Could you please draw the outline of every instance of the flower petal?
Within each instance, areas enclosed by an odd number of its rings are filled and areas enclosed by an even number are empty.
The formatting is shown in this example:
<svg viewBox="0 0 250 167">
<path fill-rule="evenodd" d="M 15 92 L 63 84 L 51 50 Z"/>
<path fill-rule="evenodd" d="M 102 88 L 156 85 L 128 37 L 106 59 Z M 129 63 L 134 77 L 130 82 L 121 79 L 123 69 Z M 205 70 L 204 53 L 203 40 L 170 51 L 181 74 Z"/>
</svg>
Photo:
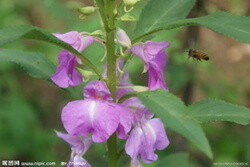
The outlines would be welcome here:
<svg viewBox="0 0 250 167">
<path fill-rule="evenodd" d="M 99 40 L 96 40 L 94 37 L 90 36 L 86 36 L 82 35 L 80 38 L 80 43 L 77 49 L 75 50 L 79 50 L 77 51 L 81 52 L 87 48 L 89 46 L 95 42 Z"/>
<path fill-rule="evenodd" d="M 137 159 L 138 158 L 140 158 L 143 162 L 148 163 L 149 163 L 158 159 L 158 157 L 154 152 L 156 149 L 161 150 L 167 147 L 169 143 L 164 127 L 160 119 L 154 118 L 156 119 L 150 119 L 137 124 L 133 130 L 132 130 L 125 147 L 126 153 L 129 154 L 132 159 L 132 163 L 136 165 L 138 164 Z"/>
<path fill-rule="evenodd" d="M 90 36 L 81 35 L 79 32 L 75 31 L 71 31 L 63 34 L 61 33 L 54 33 L 53 35 L 57 37 L 59 39 L 69 44 L 70 45 L 79 52 L 81 52 L 89 46 L 94 42 L 97 41 L 94 37 Z"/>
<path fill-rule="evenodd" d="M 157 65 L 159 64 L 154 63 L 150 63 L 149 65 L 148 74 L 149 75 L 148 80 L 148 84 L 149 90 L 154 91 L 152 90 L 161 89 L 168 90 L 168 86 L 167 88 L 166 82 L 164 78 L 164 71 L 165 65 L 161 68 L 162 67 L 158 66 L 162 64 Z"/>
<path fill-rule="evenodd" d="M 79 85 L 82 81 L 82 77 L 80 73 L 79 73 L 74 69 L 77 63 L 77 60 L 75 56 L 69 52 L 65 50 L 62 50 L 59 54 L 58 58 L 59 62 L 59 64 L 56 70 L 55 75 L 54 73 L 51 77 L 51 80 L 57 85 L 60 87 L 65 88 L 69 87 L 70 86 L 74 86 Z"/>
<path fill-rule="evenodd" d="M 130 51 L 135 55 L 142 59 L 144 61 L 146 61 L 146 58 L 144 50 L 144 44 L 140 44 L 132 46 L 132 48 L 128 51 Z"/>
<path fill-rule="evenodd" d="M 82 75 L 76 70 L 74 68 L 71 75 L 70 74 L 71 77 L 69 81 L 69 85 L 72 86 L 76 86 L 82 83 L 83 79 Z"/>
<path fill-rule="evenodd" d="M 56 131 L 56 135 L 60 138 L 62 139 L 72 146 L 75 147 L 78 145 L 81 145 L 82 143 L 79 136 L 75 136 L 73 135 L 67 134 L 60 132 Z"/>
<path fill-rule="evenodd" d="M 73 156 L 70 162 L 69 161 L 67 167 L 91 167 L 91 166 L 83 157 L 79 155 L 74 155 L 76 156 Z"/>
<path fill-rule="evenodd" d="M 145 50 L 145 52 L 152 55 L 156 55 L 161 51 L 170 46 L 170 43 L 166 41 L 157 42 L 153 41 L 147 41 L 144 46 Z"/>
<path fill-rule="evenodd" d="M 58 33 L 60 32 L 52 34 L 57 37 L 59 39 L 66 43 L 67 43 L 72 46 L 75 45 L 76 41 L 80 40 L 79 39 L 79 33 L 76 31 L 71 31 L 66 33 L 62 34 L 64 33 Z"/>
<path fill-rule="evenodd" d="M 139 127 L 135 127 L 131 132 L 129 138 L 128 138 L 125 146 L 125 150 L 128 155 L 130 155 L 130 156 L 132 160 L 131 160 L 133 164 L 138 164 L 137 158 L 140 153 L 140 152 L 142 145 L 143 139 L 144 141 L 143 133 L 142 129 Z"/>
<path fill-rule="evenodd" d="M 87 134 L 87 133 L 91 133 L 93 134 L 92 138 L 94 142 L 103 142 L 105 141 L 114 133 L 118 126 L 119 122 L 119 112 L 117 112 L 117 110 L 116 106 L 111 103 L 95 100 L 77 100 L 79 101 L 74 101 L 69 103 L 63 108 L 62 115 L 62 121 L 66 130 L 71 134 L 74 135 L 83 136 Z"/>
<path fill-rule="evenodd" d="M 117 128 L 117 133 L 118 137 L 122 139 L 126 139 L 128 137 L 128 133 L 131 129 L 132 126 L 133 116 L 132 110 L 126 107 L 119 104 L 116 104 L 117 108 L 118 110 L 119 108 L 120 119 L 118 129 Z"/>
<path fill-rule="evenodd" d="M 149 120 L 147 123 L 148 126 L 150 126 L 156 135 L 155 148 L 155 149 L 162 150 L 166 148 L 169 144 L 169 141 L 163 124 L 159 118 L 156 118 Z"/>
<path fill-rule="evenodd" d="M 85 86 L 84 91 L 84 97 L 87 99 L 98 99 L 106 101 L 111 101 L 112 99 L 111 94 L 107 87 L 105 82 L 101 81 L 92 81 L 90 82 Z"/>
<path fill-rule="evenodd" d="M 59 132 L 56 131 L 57 136 L 65 141 L 69 144 L 70 144 L 72 151 L 73 151 L 77 154 L 81 155 L 85 154 L 85 153 L 89 148 L 92 144 L 92 139 L 90 135 L 81 136 L 77 136 L 63 133 Z"/>
</svg>

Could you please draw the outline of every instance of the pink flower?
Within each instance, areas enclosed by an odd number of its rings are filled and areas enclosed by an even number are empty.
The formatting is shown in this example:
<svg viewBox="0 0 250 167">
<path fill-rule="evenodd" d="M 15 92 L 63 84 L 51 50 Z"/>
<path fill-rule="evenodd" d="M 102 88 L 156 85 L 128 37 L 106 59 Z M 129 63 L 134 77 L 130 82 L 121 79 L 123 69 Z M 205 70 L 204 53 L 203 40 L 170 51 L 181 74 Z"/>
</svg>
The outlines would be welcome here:
<svg viewBox="0 0 250 167">
<path fill-rule="evenodd" d="M 71 31 L 63 34 L 61 33 L 55 33 L 52 35 L 56 36 L 56 37 L 64 42 L 69 44 L 70 45 L 79 52 L 82 52 L 84 50 L 94 42 L 98 41 L 94 38 L 95 37 L 83 35 L 76 31 Z"/>
<path fill-rule="evenodd" d="M 146 119 L 142 117 L 140 121 L 135 126 L 132 130 L 128 139 L 127 140 L 125 148 L 127 154 L 130 155 L 132 164 L 136 165 L 140 164 L 138 162 L 138 158 L 142 160 L 142 161 L 146 163 L 150 163 L 158 159 L 158 156 L 153 152 L 156 150 L 162 150 L 166 148 L 169 144 L 169 140 L 168 139 L 163 125 L 160 119 L 156 118 L 150 119 Z"/>
<path fill-rule="evenodd" d="M 160 42 L 148 41 L 146 43 L 135 45 L 130 49 L 130 51 L 144 61 L 144 71 L 148 71 L 149 74 L 148 83 L 149 90 L 155 90 L 161 88 L 167 90 L 168 90 L 164 77 L 164 71 L 166 64 L 166 55 L 165 48 L 169 47 L 171 43 L 164 41 Z"/>
<path fill-rule="evenodd" d="M 79 85 L 82 81 L 82 76 L 75 68 L 78 63 L 78 58 L 71 53 L 65 50 L 63 50 L 59 53 L 58 58 L 59 64 L 57 68 L 55 73 L 51 76 L 51 80 L 57 85 L 60 87 L 65 88 L 69 87 L 70 86 L 75 86 Z"/>
<path fill-rule="evenodd" d="M 82 81 L 83 77 L 82 76 L 75 68 L 77 64 L 81 63 L 80 59 L 71 53 L 65 50 L 63 50 L 59 53 L 58 58 L 59 64 L 57 68 L 55 73 L 51 76 L 51 80 L 57 85 L 62 88 L 66 88 L 70 86 L 75 86 L 79 85 Z M 82 35 L 76 31 L 72 31 L 64 34 L 58 33 L 54 33 L 55 36 L 59 39 L 67 43 L 77 50 L 79 52 L 81 52 L 94 42 L 97 41 L 94 37 L 90 36 L 86 36 Z"/>
<path fill-rule="evenodd" d="M 117 129 L 119 138 L 126 138 L 129 131 L 130 131 L 132 122 L 132 114 L 130 111 L 130 109 L 120 104 L 110 102 L 110 93 L 107 88 L 105 83 L 101 81 L 91 81 L 85 88 L 85 100 L 79 100 L 68 103 L 63 109 L 62 114 L 62 121 L 65 128 L 69 134 L 80 136 L 83 136 L 87 134 L 91 134 L 93 142 L 105 142 Z"/>
<path fill-rule="evenodd" d="M 132 166 L 140 166 L 138 159 L 142 160 L 143 162 L 148 163 L 157 160 L 158 156 L 154 152 L 156 150 L 160 150 L 164 149 L 169 145 L 169 141 L 166 134 L 163 124 L 160 119 L 156 118 L 151 118 L 154 116 L 141 102 L 137 97 L 133 97 L 126 100 L 121 104 L 127 107 L 127 108 L 131 108 L 131 112 L 133 113 L 132 120 L 133 127 L 130 133 L 125 146 L 125 150 L 127 154 L 132 158 L 131 162 Z M 129 89 L 118 89 L 117 96 L 120 97 L 127 93 L 132 91 L 132 89 Z M 134 86 L 127 82 L 127 77 L 124 77 L 120 83 L 120 86 Z"/>
<path fill-rule="evenodd" d="M 82 157 L 86 152 L 88 150 L 92 143 L 91 137 L 87 135 L 85 136 L 76 136 L 68 134 L 65 134 L 60 132 L 56 132 L 57 136 L 59 137 L 68 143 L 71 147 L 72 152 L 71 155 L 70 161 L 68 163 L 67 167 L 90 167 L 90 164 Z"/>
</svg>

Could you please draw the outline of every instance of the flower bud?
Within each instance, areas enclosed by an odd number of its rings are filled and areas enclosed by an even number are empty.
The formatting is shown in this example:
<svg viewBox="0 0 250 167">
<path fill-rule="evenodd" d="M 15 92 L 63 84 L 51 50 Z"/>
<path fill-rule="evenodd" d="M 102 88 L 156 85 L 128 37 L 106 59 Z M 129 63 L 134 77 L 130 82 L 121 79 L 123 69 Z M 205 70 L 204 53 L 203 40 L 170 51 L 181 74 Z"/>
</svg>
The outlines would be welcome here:
<svg viewBox="0 0 250 167">
<path fill-rule="evenodd" d="M 124 21 L 136 21 L 136 19 L 128 13 L 126 13 L 126 14 L 120 17 L 119 20 Z"/>
<path fill-rule="evenodd" d="M 96 74 L 91 71 L 84 70 L 80 68 L 76 67 L 78 68 L 76 68 L 79 73 L 83 75 L 81 76 L 87 77 L 87 78 L 95 75 Z"/>
<path fill-rule="evenodd" d="M 133 90 L 136 92 L 142 92 L 147 91 L 150 89 L 148 87 L 142 86 L 133 86 Z"/>
<path fill-rule="evenodd" d="M 87 6 L 89 7 L 78 8 L 78 12 L 79 12 L 84 15 L 86 15 L 86 16 L 91 14 L 95 12 L 96 8 L 92 6 Z"/>
<path fill-rule="evenodd" d="M 141 0 L 123 0 L 124 4 L 127 6 L 132 6 L 136 4 L 136 3 L 140 1 Z"/>
<path fill-rule="evenodd" d="M 116 34 L 116 37 L 118 44 L 124 47 L 130 48 L 131 46 L 131 40 L 130 39 L 124 30 L 120 29 L 119 29 Z"/>
<path fill-rule="evenodd" d="M 101 30 L 97 30 L 89 34 L 95 36 L 100 36 L 104 35 L 103 31 Z"/>
</svg>

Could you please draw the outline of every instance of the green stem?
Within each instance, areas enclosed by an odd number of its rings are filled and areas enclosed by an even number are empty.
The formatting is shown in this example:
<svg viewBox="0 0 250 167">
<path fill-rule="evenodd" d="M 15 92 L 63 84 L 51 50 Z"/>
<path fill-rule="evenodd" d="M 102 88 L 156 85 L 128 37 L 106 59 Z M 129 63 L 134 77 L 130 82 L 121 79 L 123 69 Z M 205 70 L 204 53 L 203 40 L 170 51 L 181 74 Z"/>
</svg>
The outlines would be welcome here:
<svg viewBox="0 0 250 167">
<path fill-rule="evenodd" d="M 106 7 L 106 16 L 107 20 L 105 28 L 106 34 L 106 40 L 107 58 L 107 85 L 112 95 L 114 101 L 116 101 L 116 64 L 115 45 L 115 21 L 114 14 L 115 4 L 115 0 L 107 0 L 105 1 Z"/>
<path fill-rule="evenodd" d="M 114 14 L 115 4 L 115 0 L 105 0 L 105 4 L 103 0 L 96 0 L 99 9 L 106 33 L 106 39 L 107 59 L 107 85 L 112 95 L 114 102 L 116 101 L 116 64 L 115 45 L 115 18 Z M 117 147 L 117 140 L 115 132 L 109 139 L 107 142 L 108 152 L 108 161 L 109 167 L 117 167 L 118 158 Z"/>
<path fill-rule="evenodd" d="M 107 142 L 108 152 L 108 167 L 117 167 L 118 158 L 117 147 L 117 140 L 115 132 L 109 139 Z"/>
<path fill-rule="evenodd" d="M 116 60 L 115 51 L 114 44 L 115 46 L 114 37 L 115 35 L 113 30 L 109 32 L 107 32 L 106 42 L 107 54 L 107 85 L 112 95 L 114 102 L 116 98 Z"/>
</svg>

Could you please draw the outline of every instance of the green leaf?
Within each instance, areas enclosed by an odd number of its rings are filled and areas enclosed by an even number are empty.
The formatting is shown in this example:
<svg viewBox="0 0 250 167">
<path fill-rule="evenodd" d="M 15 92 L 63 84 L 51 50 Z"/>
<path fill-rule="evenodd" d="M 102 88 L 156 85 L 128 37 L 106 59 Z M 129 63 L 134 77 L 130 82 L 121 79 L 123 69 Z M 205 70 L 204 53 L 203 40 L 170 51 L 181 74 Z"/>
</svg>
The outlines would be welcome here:
<svg viewBox="0 0 250 167">
<path fill-rule="evenodd" d="M 192 117 L 196 119 L 202 123 L 216 121 L 227 121 L 234 122 L 239 124 L 246 125 L 250 123 L 250 109 L 245 107 L 232 104 L 216 99 L 206 99 L 208 100 L 204 100 L 191 104 L 193 105 L 188 106 L 189 111 L 187 115 Z"/>
<path fill-rule="evenodd" d="M 235 39 L 245 43 L 250 43 L 250 19 L 249 17 L 241 16 L 236 16 L 232 14 L 225 12 L 223 12 L 219 11 L 221 12 L 216 12 L 212 14 L 202 17 L 195 18 L 189 19 L 178 20 L 176 21 L 166 23 L 164 26 L 154 29 L 146 34 L 139 36 L 135 39 L 133 40 L 134 42 L 139 40 L 154 33 L 164 30 L 168 30 L 184 26 L 197 25 L 203 26 L 216 32 Z"/>
<path fill-rule="evenodd" d="M 150 91 L 137 93 L 138 96 L 144 105 L 152 112 L 163 121 L 166 126 L 170 128 L 179 133 L 185 137 L 198 148 L 205 153 L 208 157 L 212 158 L 212 154 L 210 146 L 208 141 L 200 125 L 193 120 L 185 114 L 187 112 L 187 108 L 181 100 L 172 94 L 167 91 L 161 90 L 160 89 L 155 91 Z"/>
<path fill-rule="evenodd" d="M 142 11 L 139 19 L 136 26 L 135 33 L 137 36 L 140 35 L 147 33 L 153 30 L 162 26 L 168 22 L 175 21 L 175 20 L 184 19 L 195 4 L 195 0 L 150 0 L 145 6 Z"/>
<path fill-rule="evenodd" d="M 165 166 L 170 167 L 189 167 L 189 163 L 188 154 L 186 153 L 174 153 L 176 154 L 172 154 L 160 159 L 158 165 L 157 163 L 156 167 L 167 167 Z"/>
<path fill-rule="evenodd" d="M 80 58 L 84 64 L 90 67 L 95 72 L 100 76 L 101 76 L 96 67 L 85 57 L 71 46 L 64 42 L 58 39 L 49 32 L 43 29 L 36 27 L 25 25 L 21 26 L 18 26 L 5 28 L 0 30 L 0 46 L 14 41 L 20 39 L 29 39 L 38 40 L 46 42 L 51 43 L 69 51 Z"/>
<path fill-rule="evenodd" d="M 11 61 L 21 65 L 32 77 L 49 79 L 48 78 L 55 72 L 55 67 L 47 57 L 40 53 L 30 52 L 18 51 L 14 50 L 10 50 L 4 49 L 5 50 L 0 50 L 0 61 Z"/>
</svg>

